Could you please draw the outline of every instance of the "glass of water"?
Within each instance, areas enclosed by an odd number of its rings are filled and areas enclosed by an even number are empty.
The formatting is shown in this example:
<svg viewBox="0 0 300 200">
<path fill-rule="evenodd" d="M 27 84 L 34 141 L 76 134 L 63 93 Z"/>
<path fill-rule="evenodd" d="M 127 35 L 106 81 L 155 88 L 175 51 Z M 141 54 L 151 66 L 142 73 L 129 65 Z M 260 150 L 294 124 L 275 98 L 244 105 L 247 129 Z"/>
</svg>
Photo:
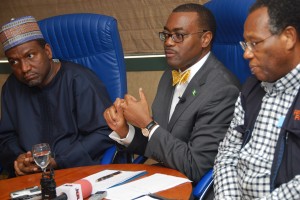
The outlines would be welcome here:
<svg viewBox="0 0 300 200">
<path fill-rule="evenodd" d="M 32 147 L 32 154 L 35 162 L 40 168 L 41 166 L 42 171 L 45 172 L 47 167 L 50 162 L 51 152 L 50 147 L 48 143 L 40 143 L 42 144 L 37 144 Z"/>
</svg>

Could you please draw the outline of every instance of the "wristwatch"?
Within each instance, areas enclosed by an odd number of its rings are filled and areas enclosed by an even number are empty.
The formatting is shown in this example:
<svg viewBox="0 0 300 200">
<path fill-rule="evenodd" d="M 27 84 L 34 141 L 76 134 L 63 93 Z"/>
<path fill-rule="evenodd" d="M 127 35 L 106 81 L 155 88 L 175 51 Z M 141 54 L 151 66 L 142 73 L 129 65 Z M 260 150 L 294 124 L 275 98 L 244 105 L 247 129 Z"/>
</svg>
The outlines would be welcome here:
<svg viewBox="0 0 300 200">
<path fill-rule="evenodd" d="M 142 133 L 145 137 L 148 137 L 150 133 L 150 132 L 153 128 L 156 124 L 157 126 L 157 124 L 154 120 L 150 122 L 146 127 L 141 129 Z"/>
</svg>

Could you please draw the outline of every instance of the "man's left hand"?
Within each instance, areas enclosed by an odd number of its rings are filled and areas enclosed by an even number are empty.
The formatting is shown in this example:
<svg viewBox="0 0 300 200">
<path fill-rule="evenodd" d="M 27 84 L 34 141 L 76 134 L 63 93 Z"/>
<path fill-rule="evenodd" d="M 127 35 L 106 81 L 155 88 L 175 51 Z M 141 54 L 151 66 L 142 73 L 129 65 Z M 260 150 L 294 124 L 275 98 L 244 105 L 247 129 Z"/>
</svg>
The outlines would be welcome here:
<svg viewBox="0 0 300 200">
<path fill-rule="evenodd" d="M 138 127 L 143 128 L 145 128 L 152 120 L 150 113 L 149 108 L 146 97 L 141 88 L 140 87 L 139 92 L 140 100 L 138 100 L 134 97 L 128 94 L 124 97 L 125 100 L 121 105 L 123 109 L 125 119 L 131 124 Z"/>
</svg>

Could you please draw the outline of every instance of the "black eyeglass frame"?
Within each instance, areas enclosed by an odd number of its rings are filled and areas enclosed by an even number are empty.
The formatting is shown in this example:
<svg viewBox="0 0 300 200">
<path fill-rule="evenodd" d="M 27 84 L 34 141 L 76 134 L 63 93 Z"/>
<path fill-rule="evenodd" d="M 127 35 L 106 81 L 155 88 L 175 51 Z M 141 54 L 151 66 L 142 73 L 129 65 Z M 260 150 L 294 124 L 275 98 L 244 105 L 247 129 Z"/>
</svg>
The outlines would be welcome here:
<svg viewBox="0 0 300 200">
<path fill-rule="evenodd" d="M 208 32 L 208 30 L 203 30 L 201 31 L 190 33 L 185 34 L 181 33 L 173 33 L 159 32 L 159 37 L 161 41 L 165 41 L 169 38 L 171 37 L 172 41 L 174 41 L 176 43 L 180 43 L 184 41 L 184 37 L 187 36 L 195 34 Z"/>
</svg>

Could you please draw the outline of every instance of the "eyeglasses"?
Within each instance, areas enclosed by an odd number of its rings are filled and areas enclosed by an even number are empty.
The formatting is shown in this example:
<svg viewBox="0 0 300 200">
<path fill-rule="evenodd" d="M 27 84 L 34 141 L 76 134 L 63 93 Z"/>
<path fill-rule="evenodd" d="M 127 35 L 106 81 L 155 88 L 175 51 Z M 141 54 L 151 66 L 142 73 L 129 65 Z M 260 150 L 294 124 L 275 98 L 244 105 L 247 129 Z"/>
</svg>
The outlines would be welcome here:
<svg viewBox="0 0 300 200">
<path fill-rule="evenodd" d="M 184 37 L 187 36 L 199 33 L 203 33 L 208 31 L 207 30 L 203 30 L 203 31 L 196 32 L 187 34 L 177 33 L 170 34 L 170 33 L 163 32 L 159 32 L 159 36 L 160 40 L 165 41 L 166 41 L 170 36 L 175 43 L 180 43 L 184 41 Z"/>
<path fill-rule="evenodd" d="M 256 45 L 258 45 L 258 44 L 263 42 L 273 36 L 275 35 L 273 34 L 269 36 L 264 39 L 261 40 L 257 42 L 247 42 L 241 41 L 239 42 L 243 50 L 244 50 L 245 52 L 247 47 L 252 53 L 255 49 Z"/>
</svg>

